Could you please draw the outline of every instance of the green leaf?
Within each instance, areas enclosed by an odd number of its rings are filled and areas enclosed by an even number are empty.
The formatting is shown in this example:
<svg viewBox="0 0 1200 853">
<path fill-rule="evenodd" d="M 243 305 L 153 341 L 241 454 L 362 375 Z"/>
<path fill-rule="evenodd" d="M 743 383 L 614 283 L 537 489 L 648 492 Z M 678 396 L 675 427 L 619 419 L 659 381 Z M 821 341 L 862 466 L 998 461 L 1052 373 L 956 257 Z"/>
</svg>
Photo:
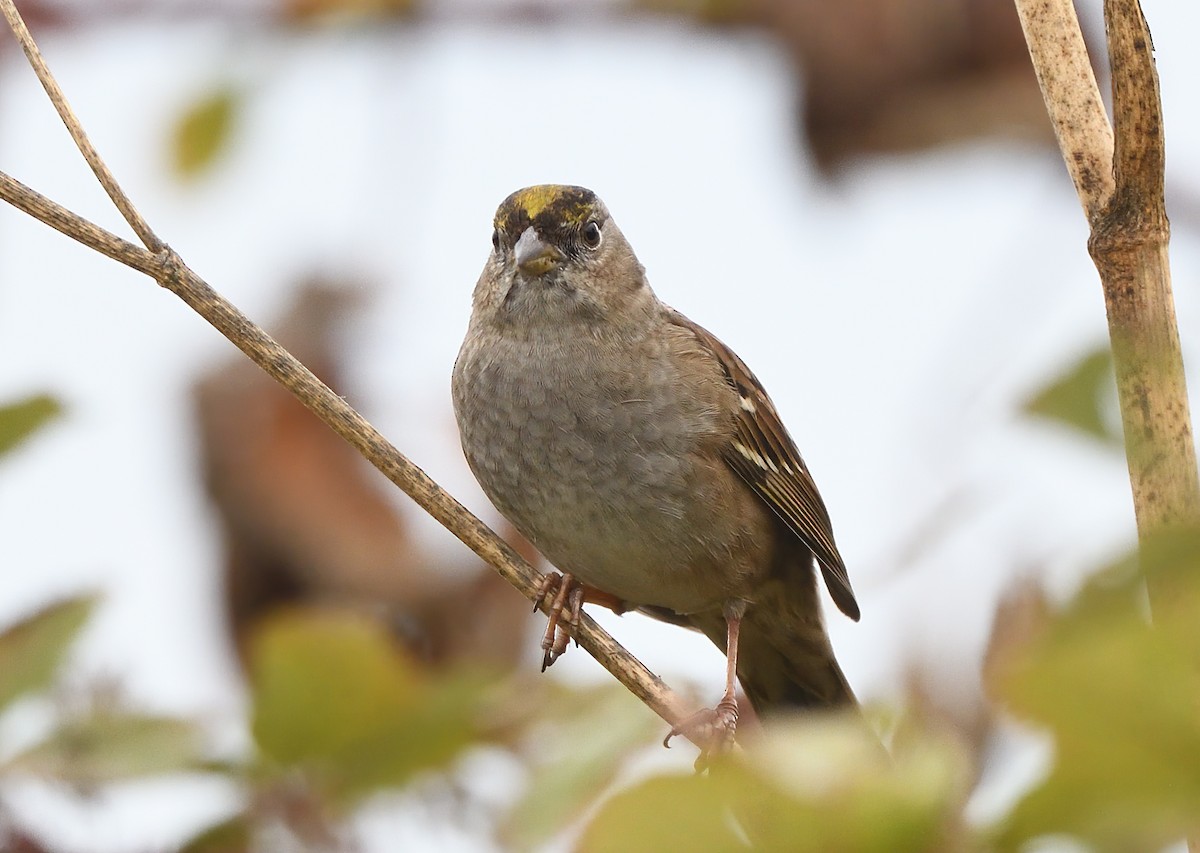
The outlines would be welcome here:
<svg viewBox="0 0 1200 853">
<path fill-rule="evenodd" d="M 33 396 L 16 403 L 0 406 L 0 456 L 8 452 L 50 421 L 61 415 L 62 411 L 61 403 L 55 398 L 49 395 L 42 394 Z"/>
<path fill-rule="evenodd" d="M 15 757 L 6 766 L 7 770 L 30 773 L 60 782 L 87 788 L 109 782 L 199 768 L 202 762 L 202 742 L 198 729 L 190 722 L 175 718 L 99 710 L 89 716 L 66 721 L 44 741 Z"/>
<path fill-rule="evenodd" d="M 951 744 L 915 734 L 901 741 L 892 760 L 860 720 L 849 717 L 811 717 L 776 722 L 767 727 L 762 740 L 738 756 L 717 764 L 709 776 L 666 776 L 654 778 L 612 797 L 586 830 L 581 848 L 590 851 L 656 851 L 660 850 L 721 851 L 752 848 L 765 850 L 912 853 L 949 849 L 967 777 L 963 753 Z"/>
<path fill-rule="evenodd" d="M 536 740 L 538 753 L 530 785 L 509 816 L 504 829 L 505 846 L 512 849 L 527 850 L 536 848 L 578 819 L 595 801 L 633 751 L 658 738 L 662 723 L 625 690 L 615 686 L 546 696 L 548 700 L 541 703 L 544 715 Z"/>
<path fill-rule="evenodd" d="M 184 844 L 179 853 L 250 853 L 253 849 L 253 836 L 249 821 L 245 815 L 237 815 L 203 831 Z"/>
<path fill-rule="evenodd" d="M 764 789 L 759 779 L 737 766 L 719 774 L 705 776 L 673 774 L 654 777 L 617 794 L 603 806 L 584 833 L 578 849 L 590 853 L 654 853 L 676 850 L 704 853 L 708 851 L 726 851 L 747 848 L 734 828 L 730 815 L 730 804 L 739 796 L 735 786 L 740 782 L 765 800 L 778 798 L 777 792 Z"/>
<path fill-rule="evenodd" d="M 318 785 L 343 806 L 382 787 L 400 785 L 420 770 L 444 765 L 473 740 L 474 722 L 484 682 L 481 678 L 457 675 L 435 680 L 424 675 L 377 622 L 352 615 L 292 612 L 268 619 L 251 642 L 254 735 L 264 755 L 282 769 L 299 768 L 311 774 Z"/>
<path fill-rule="evenodd" d="M 3 631 L 0 635 L 0 710 L 23 694 L 42 690 L 49 686 L 70 646 L 95 607 L 96 596 L 80 596 L 51 605 Z"/>
<path fill-rule="evenodd" d="M 1147 542 L 1142 563 L 1151 582 L 1154 625 L 1146 619 L 1143 581 L 1130 562 L 1114 567 L 1091 581 L 1068 609 L 1031 642 L 1024 657 L 1011 661 L 999 680 L 1000 691 L 1014 712 L 1051 729 L 1055 739 L 1055 764 L 1048 778 L 1025 797 L 997 831 L 1002 844 L 1009 847 L 1046 834 L 1068 833 L 1086 839 L 1098 850 L 1158 849 L 1195 828 L 1196 805 L 1200 800 L 1200 669 L 1200 637 L 1196 629 L 1200 605 L 1200 537 L 1186 536 Z"/>
<path fill-rule="evenodd" d="M 1120 446 L 1122 442 L 1122 433 L 1110 425 L 1117 419 L 1113 407 L 1116 398 L 1113 364 L 1110 350 L 1106 346 L 1089 354 L 1027 401 L 1024 407 L 1026 413 L 1053 419 L 1072 427 L 1104 442 Z"/>
<path fill-rule="evenodd" d="M 240 92 L 229 86 L 221 86 L 202 97 L 187 108 L 177 122 L 173 136 L 173 164 L 178 176 L 185 178 L 194 178 L 210 167 L 227 143 L 233 130 L 242 98 Z"/>
</svg>

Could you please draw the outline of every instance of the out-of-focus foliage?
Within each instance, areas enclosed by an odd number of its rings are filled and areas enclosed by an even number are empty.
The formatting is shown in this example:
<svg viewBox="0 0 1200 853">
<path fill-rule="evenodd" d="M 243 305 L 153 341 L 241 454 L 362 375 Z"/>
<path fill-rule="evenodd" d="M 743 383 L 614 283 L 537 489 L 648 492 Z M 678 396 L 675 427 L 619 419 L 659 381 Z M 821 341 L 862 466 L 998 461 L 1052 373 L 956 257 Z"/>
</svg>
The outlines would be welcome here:
<svg viewBox="0 0 1200 853">
<path fill-rule="evenodd" d="M 331 821 L 319 837 L 339 838 L 339 822 L 370 794 L 413 783 L 420 775 L 448 771 L 465 750 L 487 743 L 506 745 L 530 763 L 530 788 L 501 831 L 512 846 L 524 850 L 564 830 L 590 806 L 630 754 L 654 738 L 660 727 L 638 702 L 617 687 L 585 691 L 566 690 L 547 682 L 502 684 L 463 665 L 433 668 L 418 664 L 381 623 L 361 615 L 293 609 L 266 619 L 251 642 L 252 725 L 259 756 L 247 775 L 259 793 L 251 798 L 246 812 L 196 837 L 188 851 L 237 850 L 236 839 L 255 837 L 256 827 L 272 816 L 260 806 L 286 796 L 318 819 Z M 293 824 L 300 837 L 306 828 Z"/>
<path fill-rule="evenodd" d="M 640 748 L 661 736 L 661 722 L 624 690 L 607 688 L 557 692 L 543 708 L 553 708 L 554 714 L 534 721 L 535 749 L 530 750 L 531 775 L 527 790 L 505 819 L 502 838 L 512 849 L 534 849 L 575 822 L 593 806 L 635 749 Z"/>
<path fill-rule="evenodd" d="M 282 607 L 334 607 L 372 613 L 387 623 L 403 646 L 421 665 L 439 669 L 464 661 L 497 672 L 519 669 L 527 661 L 529 617 L 506 582 L 468 551 L 433 548 L 414 532 L 414 520 L 398 509 L 394 493 L 351 447 L 254 364 L 238 353 L 200 378 L 193 395 L 204 483 L 221 529 L 224 606 L 228 627 L 244 664 L 250 639 L 263 617 Z M 300 278 L 292 304 L 274 325 L 273 335 L 332 389 L 357 400 L 342 344 L 354 326 L 369 283 L 352 276 Z M 446 441 L 455 442 L 452 423 L 446 423 Z"/>
<path fill-rule="evenodd" d="M 1050 833 L 1069 833 L 1089 841 L 1097 850 L 1154 850 L 1197 827 L 1196 805 L 1200 798 L 1200 671 L 1200 533 L 1170 535 L 1144 546 L 1140 574 L 1128 560 L 1096 576 L 1062 615 L 1046 623 L 1023 651 L 995 674 L 995 690 L 1017 715 L 1051 729 L 1057 751 L 1053 772 L 1022 801 L 1001 828 L 999 837 L 1005 849 L 1024 839 Z M 1149 576 L 1153 589 L 1171 592 L 1154 598 L 1153 621 L 1147 618 L 1143 576 Z"/>
<path fill-rule="evenodd" d="M 493 823 L 498 845 L 527 850 L 564 837 L 587 851 L 727 850 L 871 851 L 1017 850 L 1048 836 L 1073 837 L 1103 851 L 1157 849 L 1194 830 L 1200 793 L 1200 629 L 1200 533 L 1181 533 L 1144 543 L 1139 565 L 1128 559 L 1097 575 L 1062 612 L 1055 614 L 1035 588 L 1006 603 L 998 613 L 985 673 L 991 694 L 1007 711 L 1053 735 L 1055 753 L 1051 772 L 992 827 L 969 826 L 962 811 L 974 785 L 972 743 L 917 705 L 894 726 L 887 752 L 863 718 L 811 716 L 771 721 L 737 753 L 715 763 L 708 775 L 672 772 L 622 778 L 635 754 L 660 735 L 664 725 L 620 689 L 572 690 L 543 681 L 482 675 L 469 657 L 421 662 L 386 623 L 353 611 L 294 607 L 257 621 L 247 638 L 253 749 L 235 760 L 214 761 L 197 723 L 146 713 L 98 693 L 82 705 L 56 702 L 46 736 L 18 750 L 0 741 L 0 800 L 7 779 L 36 777 L 86 793 L 125 779 L 180 772 L 219 773 L 245 794 L 238 809 L 185 844 L 187 853 L 240 853 L 287 844 L 297 849 L 352 850 L 355 810 L 377 792 L 399 788 L 417 790 L 433 776 L 452 780 L 459 757 L 479 745 L 504 748 L 525 770 L 525 789 Z M 62 663 L 97 602 L 84 595 L 54 604 L 0 632 L 0 713 L 24 696 L 62 694 Z M 1095 436 L 1111 393 L 1107 360 L 1098 352 L 1049 386 L 1029 407 Z M 59 407 L 33 402 L 16 407 L 28 436 Z M 31 838 L 20 826 L 0 825 L 0 845 Z"/>
<path fill-rule="evenodd" d="M 417 10 L 419 5 L 417 0 L 284 0 L 286 15 L 291 18 L 302 19 L 321 18 L 342 20 L 368 17 L 397 16 L 405 16 Z"/>
<path fill-rule="evenodd" d="M 899 738 L 890 757 L 862 720 L 851 716 L 777 721 L 742 754 L 719 763 L 708 775 L 674 774 L 654 777 L 613 796 L 587 829 L 581 846 L 588 851 L 721 851 L 741 848 L 797 851 L 873 851 L 893 853 L 955 849 L 959 809 L 964 798 L 965 760 L 954 744 L 929 732 L 909 731 Z"/>
<path fill-rule="evenodd" d="M 82 712 L 65 712 L 47 737 L 0 763 L 0 780 L 5 773 L 33 775 L 86 790 L 111 781 L 198 767 L 201 759 L 201 745 L 198 730 L 185 720 L 123 711 L 112 702 L 96 701 Z M 21 696 L 43 693 L 56 687 L 63 661 L 97 603 L 95 596 L 79 596 L 48 606 L 0 633 L 0 710 Z"/>
<path fill-rule="evenodd" d="M 1116 391 L 1111 351 L 1107 346 L 1090 352 L 1028 400 L 1025 406 L 1025 412 L 1054 420 L 1075 428 L 1088 435 L 1117 447 L 1121 446 L 1122 438 L 1116 407 Z"/>
<path fill-rule="evenodd" d="M 252 647 L 253 731 L 267 770 L 287 775 L 302 771 L 331 803 L 348 804 L 380 788 L 400 785 L 421 770 L 442 766 L 478 737 L 477 719 L 488 680 L 462 671 L 436 677 L 421 672 L 378 622 L 353 615 L 286 613 L 267 620 Z"/>
<path fill-rule="evenodd" d="M 189 721 L 101 707 L 86 715 L 65 720 L 48 738 L 17 756 L 6 765 L 8 770 L 32 774 L 87 790 L 105 783 L 140 777 L 201 768 L 203 764 L 203 745 L 199 729 Z"/>
<path fill-rule="evenodd" d="M 43 426 L 61 414 L 63 408 L 56 398 L 46 394 L 39 394 L 17 402 L 0 406 L 0 455 L 7 453 Z"/>
<path fill-rule="evenodd" d="M 241 853 L 252 849 L 253 835 L 250 822 L 245 815 L 239 815 L 208 828 L 185 844 L 179 853 Z"/>
<path fill-rule="evenodd" d="M 95 606 L 95 598 L 88 596 L 81 596 L 51 605 L 9 627 L 0 634 L 0 711 L 23 694 L 42 691 L 50 685 L 66 653 Z"/>
<path fill-rule="evenodd" d="M 173 167 L 177 175 L 186 179 L 197 177 L 209 169 L 227 145 L 235 127 L 243 96 L 239 90 L 227 85 L 220 85 L 187 106 L 174 127 L 171 150 Z"/>
</svg>

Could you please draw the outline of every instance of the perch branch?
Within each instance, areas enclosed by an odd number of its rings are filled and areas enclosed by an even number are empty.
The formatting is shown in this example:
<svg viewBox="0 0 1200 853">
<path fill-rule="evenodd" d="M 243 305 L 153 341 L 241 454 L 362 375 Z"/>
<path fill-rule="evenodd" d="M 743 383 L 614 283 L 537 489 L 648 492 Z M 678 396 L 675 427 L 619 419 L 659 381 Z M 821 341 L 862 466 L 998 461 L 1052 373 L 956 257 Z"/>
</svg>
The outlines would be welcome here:
<svg viewBox="0 0 1200 853">
<path fill-rule="evenodd" d="M 307 368 L 192 271 L 145 223 L 88 141 L 11 0 L 0 0 L 0 7 L 79 148 L 116 205 L 147 248 L 140 247 L 109 232 L 0 172 L 0 197 L 17 208 L 88 247 L 153 278 L 199 314 L 357 450 L 383 474 L 485 561 L 515 588 L 545 611 L 547 603 L 537 600 L 541 574 L 391 444 L 351 406 L 319 380 Z M 687 716 L 689 710 L 668 686 L 625 649 L 585 613 L 572 633 L 579 643 L 626 688 L 672 726 Z"/>
</svg>

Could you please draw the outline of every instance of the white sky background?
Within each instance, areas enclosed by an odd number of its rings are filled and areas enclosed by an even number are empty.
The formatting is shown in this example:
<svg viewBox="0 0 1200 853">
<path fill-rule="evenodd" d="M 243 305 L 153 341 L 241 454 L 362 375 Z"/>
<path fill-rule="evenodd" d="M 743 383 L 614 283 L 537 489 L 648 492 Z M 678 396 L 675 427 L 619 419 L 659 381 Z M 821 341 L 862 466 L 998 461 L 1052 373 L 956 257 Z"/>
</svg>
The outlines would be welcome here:
<svg viewBox="0 0 1200 853">
<path fill-rule="evenodd" d="M 515 187 L 544 182 L 580 183 L 598 190 L 638 252 L 659 295 L 734 346 L 769 389 L 823 490 L 864 614 L 857 626 L 832 612 L 829 624 L 842 665 L 862 699 L 897 698 L 906 666 L 915 661 L 970 698 L 996 598 L 1016 575 L 1035 572 L 1062 599 L 1089 569 L 1133 542 L 1132 506 L 1121 456 L 1019 416 L 1020 401 L 1106 336 L 1102 295 L 1086 249 L 1087 226 L 1057 153 L 988 143 L 861 162 L 833 186 L 821 182 L 794 131 L 794 85 L 787 62 L 769 39 L 649 22 L 489 28 L 456 23 L 366 30 L 280 33 L 202 25 L 126 25 L 42 38 L 42 49 L 97 146 L 153 227 L 210 283 L 265 325 L 279 314 L 299 274 L 340 269 L 378 281 L 378 299 L 348 343 L 352 384 L 369 418 L 420 466 L 487 518 L 495 518 L 460 459 L 447 387 L 498 202 Z M 81 587 L 103 590 L 106 601 L 75 658 L 79 675 L 115 674 L 141 706 L 230 722 L 244 701 L 219 623 L 215 526 L 197 477 L 189 384 L 234 350 L 171 294 L 5 206 L 0 211 L 0 401 L 44 390 L 64 398 L 69 416 L 0 464 L 0 625 Z M 17 798 L 36 825 L 68 850 L 123 851 L 173 843 L 229 806 L 228 793 L 201 782 L 129 786 L 87 806 L 33 787 Z M 126 234 L 17 51 L 0 59 L 0 169 L 122 234 Z M 1146 0 L 1165 96 L 1169 185 L 1200 194 L 1200 126 L 1193 91 L 1200 64 L 1193 42 L 1200 14 L 1191 4 Z M 222 80 L 249 87 L 243 125 L 213 174 L 184 187 L 169 172 L 168 131 L 185 105 Z M 636 617 L 604 618 L 600 621 L 665 679 L 717 696 L 723 672 L 719 653 L 701 638 Z M 1200 248 L 1193 221 L 1175 224 L 1172 267 L 1185 355 L 1196 373 Z M 590 681 L 606 677 L 584 653 L 570 653 L 551 674 Z M 919 529 L 946 513 L 945 532 L 907 558 Z M 429 520 L 423 534 L 446 549 L 463 547 Z M 431 832 L 415 817 L 405 833 Z"/>
</svg>

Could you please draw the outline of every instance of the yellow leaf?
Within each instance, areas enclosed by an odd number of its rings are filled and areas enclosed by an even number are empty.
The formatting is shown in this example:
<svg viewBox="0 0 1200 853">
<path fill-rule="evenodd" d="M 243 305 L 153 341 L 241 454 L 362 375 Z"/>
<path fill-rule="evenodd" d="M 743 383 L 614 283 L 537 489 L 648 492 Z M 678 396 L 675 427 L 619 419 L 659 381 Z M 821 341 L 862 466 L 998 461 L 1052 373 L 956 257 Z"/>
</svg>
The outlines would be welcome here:
<svg viewBox="0 0 1200 853">
<path fill-rule="evenodd" d="M 194 178 L 211 166 L 231 137 L 242 95 L 231 87 L 224 86 L 216 89 L 190 105 L 179 118 L 173 134 L 173 163 L 176 173 L 182 178 Z"/>
</svg>

